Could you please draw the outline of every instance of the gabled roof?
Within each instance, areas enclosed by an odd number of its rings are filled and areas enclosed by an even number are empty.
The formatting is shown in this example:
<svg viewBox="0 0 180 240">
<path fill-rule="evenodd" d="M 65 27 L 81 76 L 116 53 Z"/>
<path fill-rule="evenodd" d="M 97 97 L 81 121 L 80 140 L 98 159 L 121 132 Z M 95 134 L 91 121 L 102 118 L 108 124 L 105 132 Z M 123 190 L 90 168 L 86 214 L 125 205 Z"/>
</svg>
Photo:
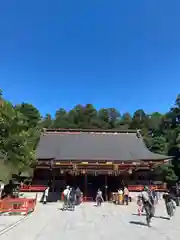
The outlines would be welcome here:
<svg viewBox="0 0 180 240">
<path fill-rule="evenodd" d="M 67 160 L 71 161 L 76 160 L 86 161 L 95 160 L 126 161 L 151 160 L 162 160 L 169 159 L 172 157 L 157 154 L 153 153 L 147 149 L 145 145 L 141 136 L 135 131 L 108 131 L 104 132 L 100 131 L 83 131 L 77 130 L 73 131 L 69 131 L 65 131 L 55 132 L 45 132 L 41 137 L 36 151 L 37 159 L 44 159 Z"/>
</svg>

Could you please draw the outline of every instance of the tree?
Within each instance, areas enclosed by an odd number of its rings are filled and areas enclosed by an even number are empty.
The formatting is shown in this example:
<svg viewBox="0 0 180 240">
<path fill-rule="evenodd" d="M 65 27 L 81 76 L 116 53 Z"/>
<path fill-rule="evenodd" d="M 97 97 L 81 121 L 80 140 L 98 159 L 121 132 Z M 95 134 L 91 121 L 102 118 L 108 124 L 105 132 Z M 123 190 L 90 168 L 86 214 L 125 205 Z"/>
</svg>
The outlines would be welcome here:
<svg viewBox="0 0 180 240">
<path fill-rule="evenodd" d="M 60 109 L 56 111 L 55 116 L 55 118 L 52 124 L 53 128 L 57 129 L 60 128 L 69 128 L 68 121 L 68 115 L 65 109 L 61 108 Z"/>
<path fill-rule="evenodd" d="M 76 121 L 75 123 L 81 128 L 90 129 L 92 128 L 93 129 L 98 127 L 97 115 L 97 111 L 92 104 L 87 104 L 84 106 L 75 106 L 77 107 L 73 110 L 76 112 Z M 77 118 L 79 118 L 79 120 L 78 122 Z"/>
<path fill-rule="evenodd" d="M 152 131 L 154 135 L 159 135 L 161 134 L 160 129 L 161 123 L 162 125 L 163 116 L 162 114 L 158 112 L 155 112 L 151 114 L 148 117 L 148 126 L 149 130 L 151 130 Z"/>
<path fill-rule="evenodd" d="M 99 110 L 98 113 L 98 117 L 100 125 L 100 128 L 105 129 L 110 129 L 109 118 L 109 114 L 108 109 L 103 108 Z"/>
<path fill-rule="evenodd" d="M 80 105 L 76 105 L 69 113 L 68 116 L 70 120 L 70 123 L 76 128 L 86 128 L 86 125 L 84 113 L 84 106 L 79 104 Z"/>
<path fill-rule="evenodd" d="M 109 119 L 110 128 L 116 128 L 119 123 L 120 119 L 120 115 L 121 116 L 119 112 L 118 113 L 117 109 L 113 108 L 108 108 L 107 111 L 108 111 Z"/>
<path fill-rule="evenodd" d="M 53 120 L 50 114 L 46 114 L 46 115 L 42 120 L 41 124 L 39 124 L 43 127 L 41 128 L 51 128 L 53 125 Z"/>
<path fill-rule="evenodd" d="M 169 182 L 173 182 L 177 181 L 178 177 L 176 176 L 174 172 L 173 167 L 171 164 L 167 164 L 165 165 L 160 165 L 155 168 L 154 173 L 155 176 L 162 176 L 160 177 L 164 180 L 162 181 Z"/>
<path fill-rule="evenodd" d="M 162 136 L 156 136 L 152 138 L 150 150 L 153 152 L 161 154 L 166 154 L 166 139 Z"/>
<path fill-rule="evenodd" d="M 139 129 L 148 128 L 148 118 L 144 111 L 145 110 L 140 109 L 138 110 L 134 113 L 130 127 L 133 129 Z"/>
<path fill-rule="evenodd" d="M 40 132 L 36 131 L 32 126 L 32 122 L 30 123 L 27 118 L 27 117 L 23 115 L 20 111 L 9 102 L 1 97 L 1 101 L 3 99 L 3 103 L 0 108 L 0 154 L 4 161 L 3 161 L 6 166 L 12 166 L 12 171 L 16 173 L 26 168 L 29 168 L 31 164 L 35 161 L 35 147 L 38 140 L 39 134 Z"/>
<path fill-rule="evenodd" d="M 180 125 L 180 95 L 178 95 L 176 99 L 175 104 L 165 116 L 166 116 L 166 123 L 164 131 L 164 133 L 166 136 L 166 137 L 168 144 L 168 154 L 171 156 L 173 156 L 172 165 L 173 163 L 175 173 L 180 177 L 180 148 L 179 143 Z"/>
<path fill-rule="evenodd" d="M 15 107 L 17 111 L 18 111 L 25 116 L 26 119 L 28 123 L 28 127 L 32 128 L 37 126 L 40 122 L 41 118 L 40 114 L 37 108 L 36 108 L 31 104 L 25 103 L 21 103 L 23 104 L 20 104 L 16 106 Z"/>
<path fill-rule="evenodd" d="M 179 150 L 180 148 L 180 131 L 179 129 L 178 134 L 176 140 L 177 146 Z"/>
<path fill-rule="evenodd" d="M 2 89 L 0 89 L 0 99 L 1 99 L 3 94 Z"/>
<path fill-rule="evenodd" d="M 128 113 L 124 113 L 121 118 L 121 125 L 125 125 L 127 129 L 130 128 L 132 120 L 132 119 L 131 115 Z"/>
</svg>

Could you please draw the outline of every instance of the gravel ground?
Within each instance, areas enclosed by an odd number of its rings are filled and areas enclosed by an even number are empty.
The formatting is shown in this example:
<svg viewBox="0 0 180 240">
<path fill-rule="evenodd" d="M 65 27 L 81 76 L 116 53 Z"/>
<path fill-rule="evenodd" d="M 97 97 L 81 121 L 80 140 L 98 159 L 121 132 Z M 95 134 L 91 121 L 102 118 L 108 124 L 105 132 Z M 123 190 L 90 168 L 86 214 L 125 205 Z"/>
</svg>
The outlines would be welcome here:
<svg viewBox="0 0 180 240">
<path fill-rule="evenodd" d="M 85 203 L 77 207 L 74 212 L 68 211 L 60 211 L 60 204 L 56 203 L 48 204 L 44 206 L 39 204 L 33 214 L 29 215 L 27 219 L 0 237 L 1 240 L 12 240 L 16 239 L 31 240 L 47 240 L 51 239 L 53 240 L 60 239 L 64 240 L 73 238 L 73 240 L 93 240 L 108 240 L 112 238 L 122 238 L 128 240 L 144 240 L 144 239 L 148 240 L 158 238 L 158 240 L 178 240 L 180 233 L 180 207 L 178 207 L 174 218 L 168 221 L 165 208 L 163 201 L 157 205 L 155 217 L 152 221 L 152 225 L 150 228 L 146 226 L 145 216 L 137 217 L 137 207 L 133 202 L 128 206 L 116 206 L 113 204 L 105 203 L 100 207 L 95 207 L 93 203 Z"/>
</svg>

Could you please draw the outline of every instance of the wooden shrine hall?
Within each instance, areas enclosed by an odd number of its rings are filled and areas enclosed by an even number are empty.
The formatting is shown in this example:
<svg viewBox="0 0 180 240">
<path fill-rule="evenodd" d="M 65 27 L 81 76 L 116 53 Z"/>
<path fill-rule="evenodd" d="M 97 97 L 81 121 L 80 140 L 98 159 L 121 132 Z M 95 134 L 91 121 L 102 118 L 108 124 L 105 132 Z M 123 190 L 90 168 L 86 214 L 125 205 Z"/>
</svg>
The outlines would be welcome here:
<svg viewBox="0 0 180 240">
<path fill-rule="evenodd" d="M 41 136 L 38 144 L 36 153 L 37 157 L 37 165 L 35 166 L 33 184 L 37 184 L 46 185 L 51 183 L 52 191 L 61 191 L 66 185 L 79 186 L 86 197 L 94 197 L 95 194 L 98 188 L 101 188 L 105 194 L 107 199 L 111 192 L 116 191 L 123 185 L 129 185 L 149 184 L 153 179 L 153 170 L 155 166 L 169 162 L 170 158 L 171 157 L 162 155 L 156 154 L 148 150 L 143 141 L 140 131 L 128 130 L 124 131 L 114 130 L 103 130 L 60 129 L 56 130 L 45 130 Z"/>
</svg>

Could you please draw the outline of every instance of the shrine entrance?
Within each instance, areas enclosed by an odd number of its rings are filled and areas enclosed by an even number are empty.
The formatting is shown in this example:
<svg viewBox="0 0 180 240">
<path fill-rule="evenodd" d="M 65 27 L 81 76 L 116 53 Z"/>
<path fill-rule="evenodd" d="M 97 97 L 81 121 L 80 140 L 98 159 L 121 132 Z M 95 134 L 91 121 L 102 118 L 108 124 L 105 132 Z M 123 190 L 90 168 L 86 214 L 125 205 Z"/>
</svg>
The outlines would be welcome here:
<svg viewBox="0 0 180 240">
<path fill-rule="evenodd" d="M 102 189 L 101 190 L 103 193 L 104 200 L 109 200 L 112 192 L 117 192 L 117 190 L 121 187 L 123 187 L 123 183 L 121 177 L 119 176 L 99 175 L 96 176 L 91 174 L 83 175 L 79 175 L 77 176 L 66 174 L 66 185 L 69 185 L 75 188 L 78 187 L 80 188 L 84 195 L 87 199 L 95 200 L 96 194 L 98 189 Z"/>
<path fill-rule="evenodd" d="M 50 191 L 56 193 L 60 196 L 60 192 L 62 192 L 67 185 L 68 185 L 75 188 L 79 187 L 87 199 L 95 200 L 96 194 L 98 189 L 100 188 L 103 193 L 104 200 L 109 200 L 112 192 L 116 192 L 119 188 L 123 187 L 124 183 L 124 176 L 122 175 L 114 176 L 116 175 L 101 174 L 87 173 L 75 175 L 68 173 L 70 172 L 65 172 L 62 174 L 58 168 L 56 168 L 51 171 L 48 169 L 36 169 L 35 174 L 34 172 L 33 184 L 37 185 L 41 185 L 42 184 L 47 186 L 51 179 L 51 186 Z"/>
</svg>

